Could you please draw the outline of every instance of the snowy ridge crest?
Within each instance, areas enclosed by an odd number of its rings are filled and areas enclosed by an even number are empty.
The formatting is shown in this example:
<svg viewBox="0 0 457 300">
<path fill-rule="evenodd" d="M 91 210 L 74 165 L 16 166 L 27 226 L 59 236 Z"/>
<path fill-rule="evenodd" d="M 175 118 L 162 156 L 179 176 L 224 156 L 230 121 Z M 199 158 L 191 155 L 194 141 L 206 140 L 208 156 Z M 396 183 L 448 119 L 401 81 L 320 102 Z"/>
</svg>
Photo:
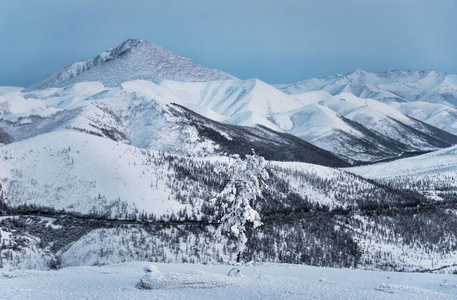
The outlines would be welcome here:
<svg viewBox="0 0 457 300">
<path fill-rule="evenodd" d="M 85 60 L 74 63 L 64 68 L 60 71 L 48 77 L 43 81 L 39 83 L 33 85 L 25 90 L 32 90 L 44 88 L 49 87 L 46 83 L 50 81 L 56 82 L 59 81 L 65 81 L 75 77 L 80 74 L 91 69 L 92 68 L 105 62 L 116 58 L 124 54 L 128 51 L 137 46 L 142 40 L 129 39 L 117 47 L 103 52 L 96 56 Z"/>
</svg>

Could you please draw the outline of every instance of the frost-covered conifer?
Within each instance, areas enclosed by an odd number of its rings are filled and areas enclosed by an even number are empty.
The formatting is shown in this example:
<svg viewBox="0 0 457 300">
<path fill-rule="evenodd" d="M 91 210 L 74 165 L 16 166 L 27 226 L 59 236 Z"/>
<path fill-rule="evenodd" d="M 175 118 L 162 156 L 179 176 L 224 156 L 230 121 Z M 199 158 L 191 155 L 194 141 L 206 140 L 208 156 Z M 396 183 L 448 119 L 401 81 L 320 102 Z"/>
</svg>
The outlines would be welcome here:
<svg viewBox="0 0 457 300">
<path fill-rule="evenodd" d="M 222 197 L 222 207 L 224 214 L 221 219 L 216 234 L 220 235 L 221 231 L 232 232 L 237 238 L 237 262 L 239 262 L 241 254 L 244 250 L 247 241 L 245 224 L 252 221 L 254 229 L 262 224 L 258 212 L 251 207 L 251 202 L 258 197 L 262 197 L 262 190 L 266 185 L 264 180 L 269 177 L 266 167 L 266 163 L 264 158 L 258 155 L 252 149 L 252 154 L 243 159 L 238 155 L 232 155 L 229 164 L 229 178 L 231 179 L 219 196 Z"/>
</svg>

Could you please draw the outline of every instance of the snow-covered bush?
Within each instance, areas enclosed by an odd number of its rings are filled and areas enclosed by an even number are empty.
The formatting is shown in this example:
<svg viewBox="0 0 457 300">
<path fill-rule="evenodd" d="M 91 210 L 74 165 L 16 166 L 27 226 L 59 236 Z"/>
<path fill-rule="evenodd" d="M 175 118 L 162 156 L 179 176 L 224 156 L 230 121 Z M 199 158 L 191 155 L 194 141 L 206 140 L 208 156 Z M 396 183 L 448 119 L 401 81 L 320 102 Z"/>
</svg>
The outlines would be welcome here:
<svg viewBox="0 0 457 300">
<path fill-rule="evenodd" d="M 213 274 L 200 271 L 196 271 L 183 273 L 171 273 L 165 274 L 159 271 L 155 265 L 151 265 L 145 268 L 146 274 L 140 281 L 138 287 L 141 289 L 171 289 L 192 287 L 193 288 L 209 288 L 225 286 L 240 283 L 235 279 L 230 278 L 217 274 Z"/>
</svg>

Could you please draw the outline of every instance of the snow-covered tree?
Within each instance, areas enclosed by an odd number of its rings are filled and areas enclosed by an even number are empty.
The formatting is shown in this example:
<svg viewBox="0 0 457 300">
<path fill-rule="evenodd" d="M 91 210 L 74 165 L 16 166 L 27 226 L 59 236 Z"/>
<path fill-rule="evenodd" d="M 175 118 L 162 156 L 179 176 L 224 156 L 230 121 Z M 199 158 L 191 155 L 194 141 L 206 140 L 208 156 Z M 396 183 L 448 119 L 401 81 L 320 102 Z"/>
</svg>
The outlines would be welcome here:
<svg viewBox="0 0 457 300">
<path fill-rule="evenodd" d="M 246 155 L 244 160 L 238 155 L 232 155 L 229 164 L 229 181 L 220 195 L 222 199 L 222 209 L 224 213 L 220 221 L 216 234 L 220 235 L 221 231 L 231 232 L 237 237 L 237 262 L 240 261 L 241 254 L 244 250 L 247 241 L 245 224 L 252 221 L 254 229 L 262 224 L 258 212 L 251 207 L 251 203 L 258 197 L 262 197 L 262 189 L 266 187 L 265 181 L 269 176 L 266 170 L 266 163 L 264 158 L 258 155 L 252 149 L 252 155 Z"/>
</svg>

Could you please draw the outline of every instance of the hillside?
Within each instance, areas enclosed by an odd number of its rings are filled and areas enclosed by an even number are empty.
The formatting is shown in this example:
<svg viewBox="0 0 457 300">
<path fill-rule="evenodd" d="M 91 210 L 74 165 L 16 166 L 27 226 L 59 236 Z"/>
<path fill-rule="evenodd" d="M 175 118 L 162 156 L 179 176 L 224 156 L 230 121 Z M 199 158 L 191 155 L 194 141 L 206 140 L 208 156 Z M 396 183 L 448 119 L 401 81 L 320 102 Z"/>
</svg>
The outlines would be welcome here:
<svg viewBox="0 0 457 300">
<path fill-rule="evenodd" d="M 433 200 L 443 201 L 449 199 L 454 199 L 457 194 L 457 146 L 451 147 L 415 157 L 407 158 L 395 161 L 353 168 L 349 168 L 348 171 L 357 174 L 366 178 L 371 178 L 382 183 L 399 189 L 412 190 L 419 192 Z"/>
<path fill-rule="evenodd" d="M 228 263 L 234 259 L 233 248 L 236 242 L 230 237 L 215 238 L 214 234 L 221 208 L 219 194 L 227 181 L 226 158 L 187 158 L 152 152 L 83 133 L 56 132 L 3 146 L 1 169 L 2 178 L 1 205 L 3 213 L 26 215 L 12 220 L 2 219 L 2 240 L 6 242 L 0 251 L 4 265 L 13 268 L 29 266 L 59 266 L 88 265 L 139 260 L 151 260 L 162 262 Z M 266 201 L 260 200 L 253 204 L 259 212 L 264 224 L 260 230 L 249 231 L 248 250 L 242 255 L 245 261 L 304 263 L 308 265 L 406 271 L 440 270 L 450 272 L 456 263 L 457 235 L 452 199 L 446 200 L 443 207 L 413 191 L 393 188 L 333 168 L 293 162 L 270 162 L 269 167 L 270 179 L 265 183 L 269 186 L 264 192 Z M 415 229 L 425 222 L 429 225 L 419 232 Z M 25 147 L 29 141 L 33 149 Z M 43 220 L 40 213 L 49 217 Z"/>
<path fill-rule="evenodd" d="M 142 213 L 151 214 L 161 218 L 187 210 L 187 217 L 193 217 L 196 211 L 201 211 L 208 200 L 215 198 L 222 188 L 223 178 L 213 178 L 213 166 L 224 162 L 226 158 L 220 157 L 221 162 L 217 162 L 217 157 L 211 157 L 207 159 L 178 157 L 139 148 L 89 134 L 75 131 L 59 131 L 42 135 L 6 145 L 0 148 L 0 172 L 3 176 L 2 191 L 9 204 L 14 207 L 22 205 L 34 205 L 84 214 L 93 214 L 107 216 L 111 218 L 128 218 Z M 354 194 L 338 200 L 324 192 L 310 186 L 306 189 L 300 188 L 304 183 L 299 181 L 294 183 L 281 193 L 295 192 L 319 205 L 327 205 L 331 207 L 344 207 L 351 204 L 363 194 L 363 188 L 358 191 L 359 195 Z M 319 168 L 310 164 L 305 168 L 307 173 L 324 172 L 333 180 L 345 174 L 327 167 Z M 342 185 L 338 189 L 350 191 L 349 187 Z M 361 181 L 353 177 L 346 180 L 348 182 Z M 279 196 L 278 191 L 271 191 L 277 200 Z M 279 179 L 275 184 L 281 184 Z M 321 179 L 325 181 L 326 175 Z"/>
</svg>

